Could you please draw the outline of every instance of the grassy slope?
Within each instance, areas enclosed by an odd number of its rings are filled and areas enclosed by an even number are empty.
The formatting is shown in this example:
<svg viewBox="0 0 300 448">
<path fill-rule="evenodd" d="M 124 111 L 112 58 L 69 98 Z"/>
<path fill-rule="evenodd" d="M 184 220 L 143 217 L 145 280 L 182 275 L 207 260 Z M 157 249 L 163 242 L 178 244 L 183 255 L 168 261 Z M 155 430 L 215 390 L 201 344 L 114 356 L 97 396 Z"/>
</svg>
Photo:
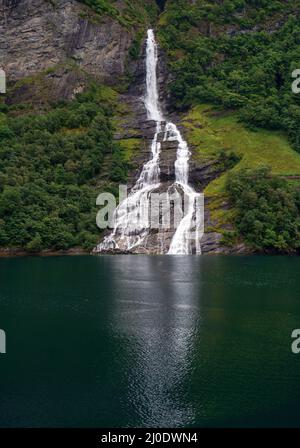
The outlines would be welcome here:
<svg viewBox="0 0 300 448">
<path fill-rule="evenodd" d="M 227 177 L 233 171 L 237 171 L 243 168 L 256 168 L 260 166 L 270 166 L 274 174 L 286 176 L 300 175 L 300 154 L 294 151 L 289 144 L 286 136 L 282 133 L 260 129 L 256 131 L 248 129 L 239 122 L 236 113 L 222 113 L 208 105 L 200 105 L 193 108 L 189 113 L 184 116 L 183 123 L 187 131 L 188 140 L 193 148 L 193 157 L 201 161 L 216 159 L 221 151 L 233 152 L 241 157 L 240 162 L 233 168 L 209 184 L 205 190 L 205 194 L 209 201 L 209 206 L 215 230 L 222 231 L 222 226 L 232 221 L 234 210 L 227 210 L 220 207 L 226 197 L 225 184 Z"/>
<path fill-rule="evenodd" d="M 140 151 L 141 144 L 141 140 L 137 138 L 130 138 L 128 139 L 123 139 L 119 141 L 119 143 L 124 153 L 124 158 L 126 162 L 130 163 L 134 162 L 134 157 L 137 152 Z"/>
</svg>

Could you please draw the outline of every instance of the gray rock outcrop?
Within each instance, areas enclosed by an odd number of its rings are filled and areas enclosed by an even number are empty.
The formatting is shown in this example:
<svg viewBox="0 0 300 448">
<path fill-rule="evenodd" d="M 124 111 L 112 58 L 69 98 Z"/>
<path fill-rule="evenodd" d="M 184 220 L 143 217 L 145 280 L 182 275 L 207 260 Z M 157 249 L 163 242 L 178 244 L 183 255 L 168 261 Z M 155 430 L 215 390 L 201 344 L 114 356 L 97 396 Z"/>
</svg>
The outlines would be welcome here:
<svg viewBox="0 0 300 448">
<path fill-rule="evenodd" d="M 132 41 L 132 35 L 115 20 L 106 17 L 99 23 L 93 23 L 88 16 L 92 11 L 75 0 L 58 0 L 54 2 L 43 0 L 1 0 L 1 8 L 4 13 L 0 22 L 1 26 L 0 42 L 1 48 L 5 49 L 1 56 L 0 64 L 4 66 L 5 71 L 11 80 L 16 80 L 37 73 L 71 58 L 83 69 L 89 73 L 98 76 L 107 82 L 111 82 L 124 73 L 127 54 Z"/>
</svg>

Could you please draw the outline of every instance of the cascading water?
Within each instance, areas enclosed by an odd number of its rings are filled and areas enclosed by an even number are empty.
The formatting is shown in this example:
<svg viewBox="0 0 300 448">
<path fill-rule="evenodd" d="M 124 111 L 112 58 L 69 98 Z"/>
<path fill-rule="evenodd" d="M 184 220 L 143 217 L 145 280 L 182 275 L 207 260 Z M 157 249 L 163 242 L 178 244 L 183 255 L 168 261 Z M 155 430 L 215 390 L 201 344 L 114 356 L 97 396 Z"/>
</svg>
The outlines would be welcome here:
<svg viewBox="0 0 300 448">
<path fill-rule="evenodd" d="M 157 82 L 157 71 L 158 55 L 157 46 L 154 35 L 153 30 L 149 29 L 147 33 L 146 65 L 146 92 L 145 105 L 149 119 L 159 122 L 163 121 L 162 114 L 160 110 L 159 98 Z"/>
<path fill-rule="evenodd" d="M 169 131 L 178 142 L 177 157 L 175 164 L 175 188 L 180 188 L 184 195 L 184 215 L 178 226 L 172 239 L 168 254 L 189 254 L 193 252 L 193 247 L 196 254 L 201 254 L 200 240 L 203 230 L 203 220 L 201 214 L 202 210 L 198 209 L 203 206 L 201 199 L 204 197 L 200 194 L 195 192 L 193 188 L 188 184 L 189 170 L 189 164 L 190 152 L 186 141 L 182 138 L 181 134 L 176 125 L 172 123 L 168 123 L 167 128 Z"/>
<path fill-rule="evenodd" d="M 157 72 L 158 52 L 153 30 L 149 29 L 147 33 L 146 66 L 146 94 L 144 102 L 148 119 L 156 122 L 156 131 L 151 144 L 151 159 L 144 165 L 139 178 L 129 195 L 115 210 L 113 221 L 113 230 L 94 251 L 101 252 L 113 250 L 131 251 L 144 244 L 151 231 L 149 219 L 150 197 L 152 192 L 160 187 L 160 171 L 159 164 L 161 148 L 161 135 L 163 135 L 163 141 L 174 141 L 178 142 L 177 159 L 175 163 L 175 183 L 168 188 L 168 192 L 172 190 L 184 198 L 184 214 L 177 227 L 171 242 L 168 254 L 180 254 L 201 253 L 199 242 L 201 223 L 195 221 L 197 200 L 200 196 L 188 185 L 189 163 L 190 154 L 187 143 L 183 139 L 176 125 L 170 122 L 166 123 L 160 108 L 157 80 Z"/>
<path fill-rule="evenodd" d="M 159 154 L 160 154 L 161 144 L 158 140 L 158 136 L 161 131 L 163 119 L 159 105 L 156 70 L 158 57 L 157 52 L 157 45 L 155 41 L 153 30 L 149 29 L 147 35 L 146 76 L 146 91 L 145 104 L 148 119 L 156 122 L 156 131 L 151 146 L 151 150 L 152 158 L 144 165 L 139 178 L 128 197 L 117 208 L 114 215 L 113 226 L 113 230 L 95 250 L 99 252 L 115 249 L 129 251 L 142 244 L 149 233 L 150 228 L 148 215 L 150 196 L 151 192 L 159 187 L 160 183 Z"/>
</svg>

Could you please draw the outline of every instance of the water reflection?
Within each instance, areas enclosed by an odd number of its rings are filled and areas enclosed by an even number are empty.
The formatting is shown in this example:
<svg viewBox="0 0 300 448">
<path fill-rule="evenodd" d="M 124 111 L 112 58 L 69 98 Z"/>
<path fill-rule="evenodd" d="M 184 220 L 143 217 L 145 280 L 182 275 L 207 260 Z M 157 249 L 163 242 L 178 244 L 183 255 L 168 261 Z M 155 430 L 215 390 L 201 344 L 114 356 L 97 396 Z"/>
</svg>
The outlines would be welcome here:
<svg viewBox="0 0 300 448">
<path fill-rule="evenodd" d="M 200 327 L 200 319 L 197 289 L 198 285 L 193 274 L 195 267 L 195 257 L 170 257 L 168 263 L 160 257 L 132 257 L 128 263 L 128 257 L 121 258 L 113 272 L 117 280 L 115 284 L 115 298 L 113 323 L 114 329 L 122 340 L 127 340 L 130 356 L 126 352 L 127 374 L 127 391 L 126 398 L 131 404 L 138 426 L 168 427 L 192 424 L 195 418 L 195 411 L 193 405 L 185 396 L 185 382 L 190 375 L 196 330 Z"/>
<path fill-rule="evenodd" d="M 300 294 L 299 257 L 195 257 L 100 256 L 96 257 L 61 257 L 0 259 L 0 325 L 9 337 L 8 355 L 0 356 L 0 426 L 44 427 L 100 427 L 233 426 L 299 426 L 300 406 L 300 358 L 291 353 L 291 330 L 300 327 Z"/>
</svg>

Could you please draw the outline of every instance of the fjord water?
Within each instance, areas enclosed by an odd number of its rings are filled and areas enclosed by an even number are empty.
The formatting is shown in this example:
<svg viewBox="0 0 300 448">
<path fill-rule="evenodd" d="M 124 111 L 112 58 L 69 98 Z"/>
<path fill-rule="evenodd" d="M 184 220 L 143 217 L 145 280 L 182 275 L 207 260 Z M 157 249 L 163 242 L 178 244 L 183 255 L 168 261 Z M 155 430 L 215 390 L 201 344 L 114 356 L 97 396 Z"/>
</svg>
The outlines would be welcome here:
<svg viewBox="0 0 300 448">
<path fill-rule="evenodd" d="M 300 258 L 279 257 L 113 256 L 0 259 L 0 327 L 7 332 L 7 355 L 0 355 L 0 426 L 145 427 L 238 426 L 300 426 L 300 356 L 291 353 L 291 331 L 300 327 Z"/>
</svg>

